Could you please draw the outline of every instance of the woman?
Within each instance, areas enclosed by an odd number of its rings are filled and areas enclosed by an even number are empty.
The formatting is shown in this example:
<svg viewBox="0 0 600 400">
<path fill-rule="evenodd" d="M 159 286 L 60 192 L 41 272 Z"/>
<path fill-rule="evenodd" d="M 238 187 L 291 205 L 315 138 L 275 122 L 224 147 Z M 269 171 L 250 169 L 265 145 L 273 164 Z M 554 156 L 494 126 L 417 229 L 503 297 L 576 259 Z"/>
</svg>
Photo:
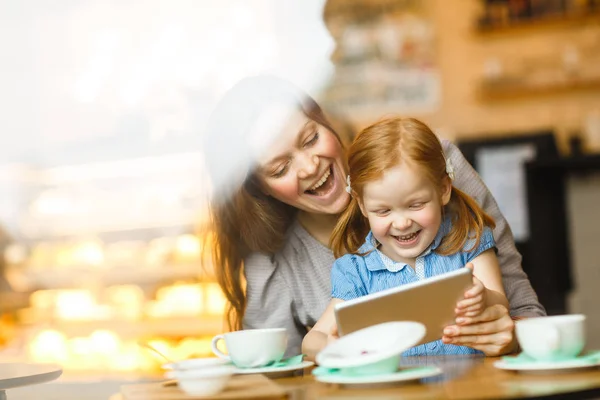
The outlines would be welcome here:
<svg viewBox="0 0 600 400">
<path fill-rule="evenodd" d="M 231 329 L 273 327 L 285 327 L 290 335 L 287 355 L 299 354 L 302 338 L 323 313 L 330 299 L 330 272 L 335 258 L 329 247 L 329 239 L 338 217 L 348 204 L 349 196 L 345 189 L 346 166 L 341 141 L 316 103 L 287 82 L 274 77 L 258 76 L 242 80 L 227 93 L 211 116 L 206 138 L 208 168 L 214 182 L 230 181 L 236 177 L 241 181 L 226 192 L 221 184 L 212 203 L 213 231 L 215 239 L 214 262 L 218 280 L 230 304 L 228 320 Z M 500 305 L 490 307 L 477 317 L 467 319 L 463 324 L 446 327 L 443 342 L 468 346 L 490 355 L 506 354 L 516 349 L 512 316 L 516 318 L 546 315 L 520 264 L 521 258 L 515 247 L 511 232 L 494 199 L 477 174 L 454 145 L 445 141 L 443 145 L 445 153 L 455 167 L 455 186 L 472 196 L 497 223 L 494 231 L 505 289 L 510 305 L 510 312 Z M 268 129 L 279 129 L 282 135 L 269 146 L 264 146 L 264 136 Z M 239 170 L 250 161 L 254 162 L 251 170 Z M 250 151 L 258 147 L 264 151 Z M 243 277 L 247 281 L 244 292 Z"/>
</svg>

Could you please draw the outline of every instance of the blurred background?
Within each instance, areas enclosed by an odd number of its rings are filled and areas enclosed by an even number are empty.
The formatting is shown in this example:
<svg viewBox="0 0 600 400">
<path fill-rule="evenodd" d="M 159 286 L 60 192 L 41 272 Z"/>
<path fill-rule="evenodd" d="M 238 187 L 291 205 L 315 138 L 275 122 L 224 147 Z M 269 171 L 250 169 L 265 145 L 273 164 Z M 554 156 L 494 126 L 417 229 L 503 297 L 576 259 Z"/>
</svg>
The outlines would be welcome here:
<svg viewBox="0 0 600 400">
<path fill-rule="evenodd" d="M 496 197 L 511 226 L 524 260 L 523 265 L 549 314 L 580 312 L 588 313 L 589 347 L 600 346 L 600 313 L 597 309 L 600 266 L 596 253 L 600 234 L 600 33 L 600 0 L 229 0 L 122 0 L 0 0 L 0 36 L 2 73 L 0 77 L 0 244 L 3 257 L 0 267 L 0 350 L 3 361 L 58 362 L 67 371 L 58 385 L 81 382 L 132 379 L 159 374 L 162 361 L 136 344 L 147 340 L 174 359 L 210 355 L 210 337 L 223 331 L 224 299 L 212 275 L 201 233 L 206 220 L 206 200 L 210 187 L 203 172 L 202 135 L 206 120 L 219 97 L 240 78 L 265 71 L 280 75 L 302 87 L 322 104 L 334 125 L 346 138 L 385 115 L 402 114 L 423 119 L 442 137 L 456 142 Z M 104 398 L 101 388 L 88 396 Z M 34 389 L 20 389 L 24 399 Z"/>
</svg>

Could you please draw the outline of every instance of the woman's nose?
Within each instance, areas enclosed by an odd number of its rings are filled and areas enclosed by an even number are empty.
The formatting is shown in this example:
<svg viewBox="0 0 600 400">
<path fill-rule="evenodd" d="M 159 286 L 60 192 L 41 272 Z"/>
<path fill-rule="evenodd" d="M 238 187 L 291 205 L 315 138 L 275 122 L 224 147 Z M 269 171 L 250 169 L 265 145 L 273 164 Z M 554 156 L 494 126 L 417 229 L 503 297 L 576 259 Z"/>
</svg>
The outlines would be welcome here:
<svg viewBox="0 0 600 400">
<path fill-rule="evenodd" d="M 299 165 L 298 170 L 298 174 L 299 178 L 303 179 L 311 176 L 318 172 L 319 161 L 319 157 L 315 155 L 302 154 L 296 159 Z"/>
</svg>

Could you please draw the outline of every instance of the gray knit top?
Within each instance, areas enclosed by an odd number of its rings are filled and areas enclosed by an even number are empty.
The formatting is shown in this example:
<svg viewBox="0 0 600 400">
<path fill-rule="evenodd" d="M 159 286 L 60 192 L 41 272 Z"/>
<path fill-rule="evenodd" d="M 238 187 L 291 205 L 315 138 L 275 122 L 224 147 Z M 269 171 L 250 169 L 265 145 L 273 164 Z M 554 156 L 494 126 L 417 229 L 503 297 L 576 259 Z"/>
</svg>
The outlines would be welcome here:
<svg viewBox="0 0 600 400">
<path fill-rule="evenodd" d="M 330 274 L 334 259 L 332 251 L 314 238 L 296 220 L 286 234 L 287 238 L 283 247 L 274 254 L 253 253 L 245 261 L 245 275 L 247 282 L 247 306 L 243 322 L 244 329 L 275 327 L 285 327 L 290 335 L 286 355 L 300 354 L 301 342 L 308 329 L 314 325 L 324 311 L 331 298 Z M 455 145 L 447 141 L 442 141 L 445 154 L 452 162 L 455 172 L 454 186 L 469 194 L 495 219 L 496 225 L 494 232 L 502 274 L 503 283 L 510 305 L 510 313 L 514 316 L 544 316 L 545 311 L 521 266 L 521 256 L 516 249 L 512 233 L 495 200 L 479 176 Z"/>
</svg>

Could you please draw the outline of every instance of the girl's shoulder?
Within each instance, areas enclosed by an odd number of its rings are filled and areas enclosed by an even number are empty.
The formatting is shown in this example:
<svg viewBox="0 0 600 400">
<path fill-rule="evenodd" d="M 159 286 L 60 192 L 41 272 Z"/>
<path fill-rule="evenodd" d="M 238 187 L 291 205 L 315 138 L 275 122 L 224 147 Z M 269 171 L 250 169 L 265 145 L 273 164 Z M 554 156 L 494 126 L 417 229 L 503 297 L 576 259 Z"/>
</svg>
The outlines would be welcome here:
<svg viewBox="0 0 600 400">
<path fill-rule="evenodd" d="M 468 239 L 463 247 L 463 251 L 471 253 L 474 252 L 480 252 L 485 250 L 496 246 L 495 240 L 494 238 L 492 229 L 488 226 L 484 226 L 479 239 L 479 243 L 476 249 L 474 246 L 477 244 L 477 240 L 475 232 L 471 232 Z"/>
<path fill-rule="evenodd" d="M 350 253 L 342 256 L 335 260 L 334 267 L 335 268 L 342 271 L 354 271 L 361 272 L 367 270 L 366 265 L 366 256 L 359 254 Z"/>
</svg>

